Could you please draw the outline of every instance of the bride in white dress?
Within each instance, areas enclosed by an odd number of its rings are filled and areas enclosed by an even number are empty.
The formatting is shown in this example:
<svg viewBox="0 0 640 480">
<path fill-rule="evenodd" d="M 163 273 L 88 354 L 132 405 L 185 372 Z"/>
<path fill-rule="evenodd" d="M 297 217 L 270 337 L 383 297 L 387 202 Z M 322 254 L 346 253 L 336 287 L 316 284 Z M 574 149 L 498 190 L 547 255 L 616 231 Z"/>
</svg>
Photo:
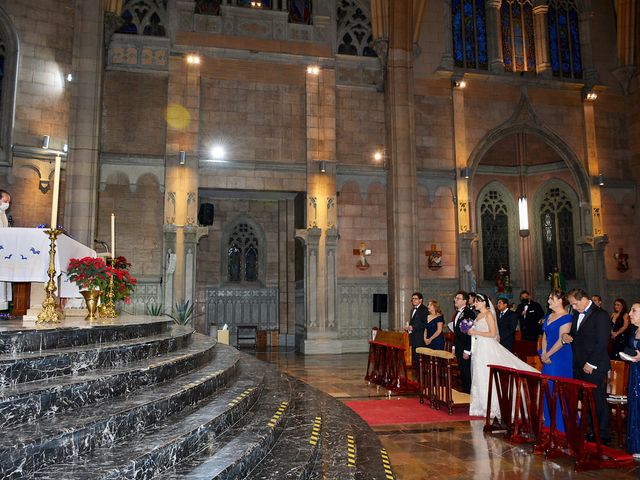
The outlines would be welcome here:
<svg viewBox="0 0 640 480">
<path fill-rule="evenodd" d="M 497 365 L 534 372 L 538 371 L 521 360 L 500 344 L 494 310 L 490 300 L 483 294 L 477 294 L 474 306 L 478 313 L 473 326 L 467 333 L 472 336 L 471 359 L 472 382 L 471 391 L 471 402 L 469 415 L 485 417 L 487 410 L 488 390 L 490 378 L 488 364 Z M 500 411 L 495 386 L 492 391 L 491 410 L 491 418 L 500 417 Z"/>
</svg>

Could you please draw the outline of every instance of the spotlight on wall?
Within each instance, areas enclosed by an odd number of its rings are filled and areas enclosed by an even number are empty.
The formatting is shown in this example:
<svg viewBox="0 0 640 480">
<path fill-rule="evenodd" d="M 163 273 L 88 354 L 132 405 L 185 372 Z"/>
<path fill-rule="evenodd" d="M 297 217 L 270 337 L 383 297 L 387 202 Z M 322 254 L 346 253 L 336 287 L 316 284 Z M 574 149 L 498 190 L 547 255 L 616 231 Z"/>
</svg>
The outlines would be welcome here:
<svg viewBox="0 0 640 480">
<path fill-rule="evenodd" d="M 66 153 L 68 152 L 68 144 L 66 143 L 64 143 L 62 149 L 63 152 Z"/>
<path fill-rule="evenodd" d="M 469 167 L 465 167 L 461 169 L 460 174 L 462 178 L 469 179 L 470 177 L 470 171 Z"/>
<path fill-rule="evenodd" d="M 188 54 L 186 57 L 186 61 L 188 64 L 195 65 L 199 65 L 201 62 L 201 58 L 199 55 L 195 54 Z"/>
<path fill-rule="evenodd" d="M 309 65 L 307 68 L 307 74 L 314 75 L 319 75 L 320 69 L 320 67 L 316 65 Z"/>
<path fill-rule="evenodd" d="M 598 94 L 597 93 L 593 88 L 584 86 L 586 87 L 583 88 L 582 94 L 583 92 L 583 97 L 585 100 L 593 102 L 594 101 L 598 98 Z"/>
<path fill-rule="evenodd" d="M 452 81 L 452 86 L 455 88 L 460 89 L 464 89 L 466 86 L 466 81 L 462 78 L 453 78 Z"/>
<path fill-rule="evenodd" d="M 68 82 L 72 82 L 74 78 L 72 73 L 68 73 L 65 77 L 66 81 Z"/>
<path fill-rule="evenodd" d="M 42 137 L 41 148 L 45 149 L 49 149 L 50 137 L 49 135 L 45 135 Z"/>
<path fill-rule="evenodd" d="M 595 180 L 598 186 L 603 186 L 605 185 L 605 176 L 602 174 L 598 174 Z"/>
<path fill-rule="evenodd" d="M 186 161 L 187 155 L 186 151 L 180 151 L 179 154 L 179 164 L 181 165 L 185 165 Z"/>
<path fill-rule="evenodd" d="M 319 170 L 321 173 L 325 173 L 326 171 L 326 161 L 320 161 L 319 164 Z"/>
<path fill-rule="evenodd" d="M 383 159 L 383 155 L 382 151 L 378 150 L 374 152 L 373 157 L 375 161 L 380 161 Z"/>
<path fill-rule="evenodd" d="M 251 1 L 251 7 L 254 8 L 262 8 L 262 2 L 260 1 Z"/>
<path fill-rule="evenodd" d="M 214 145 L 211 149 L 211 153 L 212 159 L 217 160 L 221 160 L 225 158 L 226 152 L 223 146 L 219 145 Z"/>
</svg>

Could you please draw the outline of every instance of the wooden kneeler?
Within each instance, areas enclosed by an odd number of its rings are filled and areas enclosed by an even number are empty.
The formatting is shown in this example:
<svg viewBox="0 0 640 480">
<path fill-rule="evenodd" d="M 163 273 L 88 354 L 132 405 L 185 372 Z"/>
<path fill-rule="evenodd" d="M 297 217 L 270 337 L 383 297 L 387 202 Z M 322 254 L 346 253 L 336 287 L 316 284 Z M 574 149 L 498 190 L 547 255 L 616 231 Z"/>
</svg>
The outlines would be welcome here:
<svg viewBox="0 0 640 480">
<path fill-rule="evenodd" d="M 452 388 L 453 368 L 455 357 L 452 353 L 444 350 L 435 350 L 423 347 L 415 349 L 419 356 L 420 372 L 420 383 L 419 387 L 420 395 L 420 402 L 424 403 L 425 397 L 429 402 L 431 407 L 435 409 L 439 409 L 443 407 L 447 408 L 449 416 L 453 414 L 453 409 L 459 407 L 467 407 L 470 403 L 470 395 L 465 393 L 456 391 Z"/>
</svg>

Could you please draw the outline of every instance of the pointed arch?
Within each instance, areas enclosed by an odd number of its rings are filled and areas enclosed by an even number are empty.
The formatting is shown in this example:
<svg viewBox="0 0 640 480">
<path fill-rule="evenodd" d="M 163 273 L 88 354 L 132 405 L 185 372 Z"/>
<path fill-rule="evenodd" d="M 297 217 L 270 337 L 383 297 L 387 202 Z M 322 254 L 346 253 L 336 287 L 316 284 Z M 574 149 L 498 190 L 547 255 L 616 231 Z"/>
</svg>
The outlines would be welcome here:
<svg viewBox="0 0 640 480">
<path fill-rule="evenodd" d="M 578 190 L 577 194 L 581 203 L 591 203 L 589 177 L 579 158 L 561 137 L 543 123 L 538 117 L 528 99 L 524 91 L 519 102 L 512 116 L 503 123 L 491 130 L 487 134 L 476 146 L 469 157 L 468 165 L 473 173 L 490 148 L 502 138 L 519 133 L 524 133 L 537 136 L 553 149 L 565 163 L 575 180 Z"/>
<path fill-rule="evenodd" d="M 221 283 L 229 286 L 266 285 L 266 238 L 263 228 L 252 218 L 245 214 L 233 218 L 223 228 L 220 245 L 221 259 Z"/>
<path fill-rule="evenodd" d="M 476 225 L 480 247 L 478 251 L 479 278 L 485 281 L 493 281 L 494 271 L 486 271 L 494 262 L 486 257 L 486 250 L 493 245 L 487 244 L 486 231 L 482 218 L 488 213 L 498 213 L 499 208 L 494 208 L 502 202 L 506 219 L 506 228 L 504 241 L 506 245 L 506 256 L 500 263 L 509 268 L 511 279 L 516 281 L 520 277 L 518 241 L 517 204 L 511 192 L 503 183 L 494 180 L 485 185 L 479 192 L 475 200 L 476 210 Z"/>
<path fill-rule="evenodd" d="M 19 39 L 13 22 L 6 12 L 0 6 L 0 51 L 1 61 L 0 94 L 0 165 L 11 165 L 11 147 L 13 143 L 13 130 L 15 115 L 15 102 L 18 72 L 19 46 Z"/>
</svg>

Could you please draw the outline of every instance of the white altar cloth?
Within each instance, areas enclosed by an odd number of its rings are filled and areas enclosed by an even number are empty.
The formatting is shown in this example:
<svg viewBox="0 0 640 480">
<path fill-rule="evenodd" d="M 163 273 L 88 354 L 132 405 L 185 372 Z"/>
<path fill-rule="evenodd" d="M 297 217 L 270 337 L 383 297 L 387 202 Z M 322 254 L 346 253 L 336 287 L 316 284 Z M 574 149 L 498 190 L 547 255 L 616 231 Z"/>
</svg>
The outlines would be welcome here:
<svg viewBox="0 0 640 480">
<path fill-rule="evenodd" d="M 0 281 L 17 282 L 48 282 L 49 254 L 50 240 L 44 229 L 36 228 L 5 228 L 0 230 Z M 59 297 L 76 298 L 81 296 L 76 285 L 68 281 L 66 270 L 71 258 L 96 257 L 96 252 L 62 233 L 57 239 L 56 246 L 55 267 L 59 282 Z"/>
</svg>

